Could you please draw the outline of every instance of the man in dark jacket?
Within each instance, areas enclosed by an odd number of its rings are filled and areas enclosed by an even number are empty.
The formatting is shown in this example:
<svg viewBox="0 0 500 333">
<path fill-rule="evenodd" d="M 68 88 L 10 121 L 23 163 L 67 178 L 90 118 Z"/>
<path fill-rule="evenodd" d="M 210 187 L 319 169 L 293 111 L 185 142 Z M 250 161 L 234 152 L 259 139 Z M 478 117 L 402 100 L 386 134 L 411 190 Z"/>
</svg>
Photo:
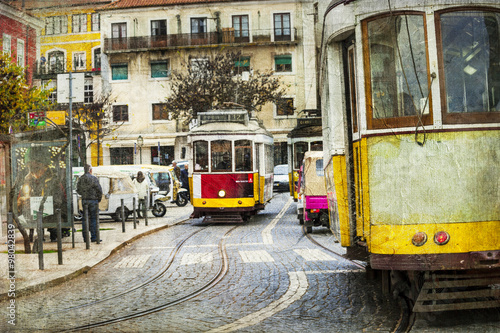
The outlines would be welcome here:
<svg viewBox="0 0 500 333">
<path fill-rule="evenodd" d="M 98 205 L 102 198 L 102 189 L 97 178 L 92 175 L 92 169 L 91 165 L 87 164 L 84 167 L 85 174 L 78 179 L 77 186 L 77 192 L 82 198 L 82 203 L 83 207 L 88 206 L 89 222 L 89 228 L 91 236 L 91 241 L 96 242 Z M 83 224 L 85 222 L 87 213 L 84 208 Z M 85 243 L 86 241 L 86 236 L 83 230 L 86 228 L 82 228 L 83 236 Z"/>
</svg>

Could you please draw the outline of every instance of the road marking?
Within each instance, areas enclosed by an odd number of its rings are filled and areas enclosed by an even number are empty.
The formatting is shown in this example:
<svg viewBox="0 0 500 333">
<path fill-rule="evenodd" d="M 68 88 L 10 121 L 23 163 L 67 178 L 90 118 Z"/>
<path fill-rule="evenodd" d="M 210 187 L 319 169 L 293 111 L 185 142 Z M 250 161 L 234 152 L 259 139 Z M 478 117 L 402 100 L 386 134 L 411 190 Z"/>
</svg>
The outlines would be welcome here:
<svg viewBox="0 0 500 333">
<path fill-rule="evenodd" d="M 202 264 L 211 263 L 213 260 L 213 255 L 210 251 L 206 253 L 187 253 L 183 255 L 180 265 L 187 265 Z"/>
<path fill-rule="evenodd" d="M 114 266 L 114 268 L 142 268 L 145 264 L 151 255 L 131 255 L 124 257 L 121 261 Z"/>
<path fill-rule="evenodd" d="M 244 317 L 232 323 L 214 329 L 209 331 L 211 333 L 226 332 L 230 332 L 252 326 L 257 324 L 281 311 L 285 309 L 298 300 L 306 293 L 308 286 L 307 275 L 303 272 L 289 272 L 290 283 L 287 292 L 281 297 L 278 300 L 274 301 L 264 308 L 258 311 Z"/>
<path fill-rule="evenodd" d="M 239 253 L 243 261 L 243 262 L 247 263 L 260 262 L 274 262 L 274 260 L 270 254 L 267 251 L 263 250 L 259 250 L 255 251 L 239 251 Z"/>
<path fill-rule="evenodd" d="M 294 252 L 301 256 L 304 260 L 309 261 L 335 261 L 337 260 L 333 257 L 329 255 L 318 249 L 295 249 Z"/>
<path fill-rule="evenodd" d="M 284 214 L 291 204 L 293 200 L 291 197 L 279 213 L 269 224 L 262 232 L 262 236 L 264 244 L 273 244 L 273 239 L 271 233 L 272 229 L 273 229 Z"/>
</svg>

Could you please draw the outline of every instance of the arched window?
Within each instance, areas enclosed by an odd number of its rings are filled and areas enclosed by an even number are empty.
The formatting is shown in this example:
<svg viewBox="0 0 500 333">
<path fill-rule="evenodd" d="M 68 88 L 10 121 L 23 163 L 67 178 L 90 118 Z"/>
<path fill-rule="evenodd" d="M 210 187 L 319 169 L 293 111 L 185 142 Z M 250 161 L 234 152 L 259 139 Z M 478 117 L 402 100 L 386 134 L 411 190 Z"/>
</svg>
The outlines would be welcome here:
<svg viewBox="0 0 500 333">
<path fill-rule="evenodd" d="M 64 52 L 60 51 L 53 51 L 48 53 L 48 57 L 49 71 L 51 73 L 63 73 L 64 71 L 64 62 L 65 64 L 64 57 Z"/>
</svg>

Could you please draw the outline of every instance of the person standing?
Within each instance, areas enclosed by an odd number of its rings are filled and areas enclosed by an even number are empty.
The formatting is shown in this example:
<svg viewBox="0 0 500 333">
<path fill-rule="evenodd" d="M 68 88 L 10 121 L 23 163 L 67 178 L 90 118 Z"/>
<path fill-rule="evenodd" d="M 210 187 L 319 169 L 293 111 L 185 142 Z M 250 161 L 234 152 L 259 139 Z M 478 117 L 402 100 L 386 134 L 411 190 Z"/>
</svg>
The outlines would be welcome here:
<svg viewBox="0 0 500 333">
<path fill-rule="evenodd" d="M 97 230 L 97 223 L 98 205 L 102 198 L 102 189 L 98 179 L 92 175 L 92 167 L 89 163 L 84 166 L 84 175 L 79 178 L 77 184 L 77 192 L 82 198 L 82 206 L 88 205 L 89 225 L 89 229 L 91 236 L 91 241 L 94 242 L 98 239 L 96 238 Z M 87 241 L 86 238 L 85 231 L 84 233 L 85 228 L 82 228 L 83 236 L 85 242 Z M 85 223 L 87 211 L 84 210 L 83 223 Z"/>
<path fill-rule="evenodd" d="M 145 182 L 145 177 L 142 172 L 143 171 L 138 171 L 137 175 L 133 182 L 138 192 L 138 201 L 139 199 L 138 208 L 138 218 L 142 218 L 141 213 L 144 211 L 147 215 L 146 198 L 148 194 L 148 185 L 146 180 Z"/>
<path fill-rule="evenodd" d="M 173 192 L 172 199 L 171 203 L 175 203 L 177 196 L 178 189 L 180 188 L 180 184 L 181 172 L 180 167 L 177 166 L 177 162 L 175 161 L 172 162 L 173 170 L 172 174 L 173 176 Z"/>
<path fill-rule="evenodd" d="M 181 177 L 182 188 L 186 189 L 188 194 L 187 198 L 189 198 L 189 177 L 188 166 L 187 162 L 184 166 L 184 169 L 181 170 Z"/>
</svg>

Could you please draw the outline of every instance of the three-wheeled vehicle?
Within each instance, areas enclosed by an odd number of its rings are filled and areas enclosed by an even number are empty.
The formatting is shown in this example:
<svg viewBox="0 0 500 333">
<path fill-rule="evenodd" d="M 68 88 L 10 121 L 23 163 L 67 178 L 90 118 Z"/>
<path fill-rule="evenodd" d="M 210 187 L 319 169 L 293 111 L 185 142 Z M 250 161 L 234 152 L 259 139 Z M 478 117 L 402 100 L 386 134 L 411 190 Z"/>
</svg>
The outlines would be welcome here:
<svg viewBox="0 0 500 333">
<path fill-rule="evenodd" d="M 303 222 L 306 228 L 307 233 L 312 233 L 312 227 L 322 226 L 329 227 L 329 219 L 328 212 L 327 195 L 325 183 L 323 164 L 323 151 L 310 151 L 305 153 L 302 168 L 303 169 L 300 190 L 303 202 Z"/>
<path fill-rule="evenodd" d="M 138 196 L 135 187 L 129 175 L 126 173 L 103 167 L 94 167 L 92 170 L 92 174 L 97 177 L 101 186 L 103 193 L 102 201 L 99 204 L 99 215 L 106 215 L 110 216 L 117 222 L 122 220 L 121 199 L 124 199 L 124 215 L 125 221 L 134 210 L 133 199 L 135 198 L 136 204 L 137 206 Z M 76 192 L 76 186 L 78 178 L 83 174 L 83 168 L 73 168 L 74 192 L 76 195 L 75 200 L 77 204 L 74 204 L 75 219 L 81 220 L 83 215 L 83 208 L 81 202 L 81 198 Z"/>
</svg>

